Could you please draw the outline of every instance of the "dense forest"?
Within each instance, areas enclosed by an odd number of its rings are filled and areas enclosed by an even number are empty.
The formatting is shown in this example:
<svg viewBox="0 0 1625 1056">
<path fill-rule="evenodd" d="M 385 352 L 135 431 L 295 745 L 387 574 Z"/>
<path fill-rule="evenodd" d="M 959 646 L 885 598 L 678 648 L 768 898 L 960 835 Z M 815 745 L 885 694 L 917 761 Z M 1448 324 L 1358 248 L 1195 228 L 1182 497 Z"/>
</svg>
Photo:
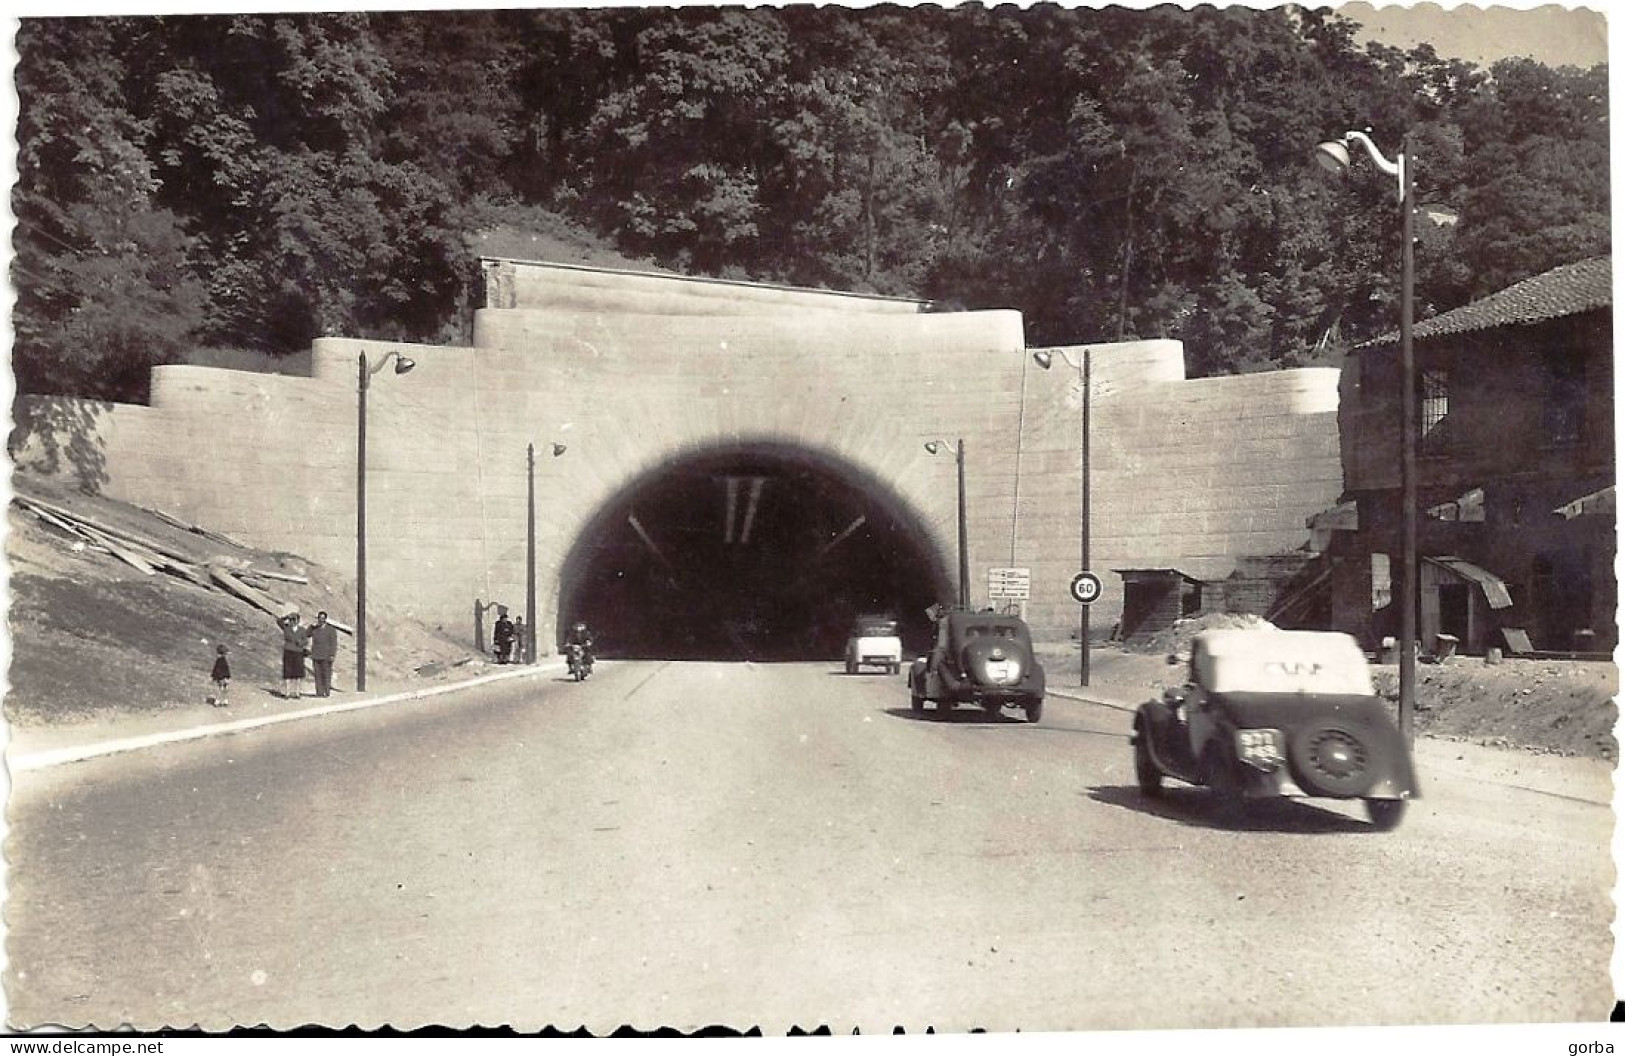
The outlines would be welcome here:
<svg viewBox="0 0 1625 1056">
<path fill-rule="evenodd" d="M 1366 127 L 1391 157 L 1408 136 L 1421 202 L 1449 207 L 1460 222 L 1425 232 L 1418 254 L 1418 315 L 1450 308 L 1552 266 L 1609 251 L 1607 73 L 1507 59 L 1485 69 L 1434 52 L 1357 43 L 1358 26 L 1325 10 L 793 6 L 23 19 L 17 34 L 18 181 L 14 188 L 14 368 L 19 391 L 143 399 L 150 364 L 183 361 L 209 346 L 285 356 L 324 334 L 425 341 L 462 339 L 473 294 L 472 236 L 491 229 L 577 228 L 628 259 L 686 273 L 915 296 L 952 308 L 1009 307 L 1023 311 L 1030 345 L 1157 336 L 1184 340 L 1193 375 L 1303 364 L 1396 326 L 1399 243 L 1397 184 L 1362 157 L 1339 179 L 1309 160 L 1316 142 Z"/>
</svg>

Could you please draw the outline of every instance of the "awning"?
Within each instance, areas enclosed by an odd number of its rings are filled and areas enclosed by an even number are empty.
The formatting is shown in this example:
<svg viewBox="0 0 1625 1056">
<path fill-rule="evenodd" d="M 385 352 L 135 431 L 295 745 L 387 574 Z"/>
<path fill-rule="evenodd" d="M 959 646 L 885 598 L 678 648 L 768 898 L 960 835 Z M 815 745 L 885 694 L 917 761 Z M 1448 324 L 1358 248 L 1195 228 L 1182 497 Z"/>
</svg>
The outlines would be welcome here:
<svg viewBox="0 0 1625 1056">
<path fill-rule="evenodd" d="M 1485 494 L 1483 488 L 1476 487 L 1466 492 L 1453 501 L 1433 506 L 1427 510 L 1427 515 L 1432 518 L 1445 521 L 1480 523 L 1485 522 Z"/>
<path fill-rule="evenodd" d="M 1446 569 L 1462 578 L 1475 582 L 1481 587 L 1489 604 L 1492 609 L 1502 609 L 1511 607 L 1513 603 L 1505 583 L 1500 577 L 1469 562 L 1455 557 L 1442 556 L 1438 557 L 1426 557 L 1425 560 Z"/>
<path fill-rule="evenodd" d="M 1611 516 L 1615 515 L 1615 486 L 1609 486 L 1601 490 L 1578 498 L 1557 508 L 1553 512 L 1567 520 L 1571 520 L 1579 517 L 1603 515 Z"/>
</svg>

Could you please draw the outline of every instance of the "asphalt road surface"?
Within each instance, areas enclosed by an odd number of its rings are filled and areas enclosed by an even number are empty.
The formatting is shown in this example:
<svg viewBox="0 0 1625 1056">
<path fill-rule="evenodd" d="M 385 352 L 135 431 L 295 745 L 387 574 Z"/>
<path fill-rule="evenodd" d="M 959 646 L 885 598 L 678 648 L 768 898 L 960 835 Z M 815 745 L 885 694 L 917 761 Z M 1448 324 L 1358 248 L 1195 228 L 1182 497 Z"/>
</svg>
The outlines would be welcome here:
<svg viewBox="0 0 1625 1056">
<path fill-rule="evenodd" d="M 702 1027 L 908 1031 L 1599 1021 L 1612 1009 L 1610 810 L 1580 801 L 1422 773 L 1425 795 L 1396 833 L 1374 833 L 1355 805 L 1275 803 L 1236 827 L 1221 827 L 1200 791 L 1178 788 L 1157 804 L 1134 791 L 1125 713 L 1052 698 L 1038 726 L 961 709 L 950 722 L 911 714 L 900 677 L 840 674 L 838 665 L 604 663 L 584 685 L 546 678 L 16 775 L 10 824 L 8 1016 L 15 1025 L 450 1025 Z"/>
</svg>

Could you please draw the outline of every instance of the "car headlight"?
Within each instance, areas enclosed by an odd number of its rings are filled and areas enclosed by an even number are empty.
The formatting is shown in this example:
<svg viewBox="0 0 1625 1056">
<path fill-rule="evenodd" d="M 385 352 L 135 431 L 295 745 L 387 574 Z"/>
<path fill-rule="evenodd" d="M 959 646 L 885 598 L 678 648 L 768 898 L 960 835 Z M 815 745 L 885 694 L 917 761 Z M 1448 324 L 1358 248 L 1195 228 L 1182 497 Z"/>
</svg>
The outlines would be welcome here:
<svg viewBox="0 0 1625 1056">
<path fill-rule="evenodd" d="M 1285 762 L 1285 740 L 1281 730 L 1270 728 L 1237 730 L 1235 735 L 1237 754 L 1240 761 L 1262 770 L 1274 770 Z"/>
</svg>

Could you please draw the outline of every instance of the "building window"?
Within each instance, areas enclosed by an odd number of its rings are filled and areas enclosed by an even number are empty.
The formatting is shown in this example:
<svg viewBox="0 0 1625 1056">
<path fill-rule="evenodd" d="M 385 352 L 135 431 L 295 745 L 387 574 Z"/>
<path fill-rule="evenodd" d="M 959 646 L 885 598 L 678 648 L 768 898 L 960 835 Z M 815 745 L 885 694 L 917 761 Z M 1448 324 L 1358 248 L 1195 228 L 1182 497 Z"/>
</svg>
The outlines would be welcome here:
<svg viewBox="0 0 1625 1056">
<path fill-rule="evenodd" d="M 1448 374 L 1442 370 L 1424 370 L 1420 376 L 1421 400 L 1419 427 L 1419 452 L 1424 455 L 1440 455 L 1446 453 L 1449 447 L 1447 425 L 1449 409 Z"/>
<path fill-rule="evenodd" d="M 1584 421 L 1586 390 L 1584 360 L 1568 348 L 1548 352 L 1545 358 L 1545 389 L 1542 413 L 1542 438 L 1549 446 L 1573 446 L 1580 442 Z"/>
</svg>

